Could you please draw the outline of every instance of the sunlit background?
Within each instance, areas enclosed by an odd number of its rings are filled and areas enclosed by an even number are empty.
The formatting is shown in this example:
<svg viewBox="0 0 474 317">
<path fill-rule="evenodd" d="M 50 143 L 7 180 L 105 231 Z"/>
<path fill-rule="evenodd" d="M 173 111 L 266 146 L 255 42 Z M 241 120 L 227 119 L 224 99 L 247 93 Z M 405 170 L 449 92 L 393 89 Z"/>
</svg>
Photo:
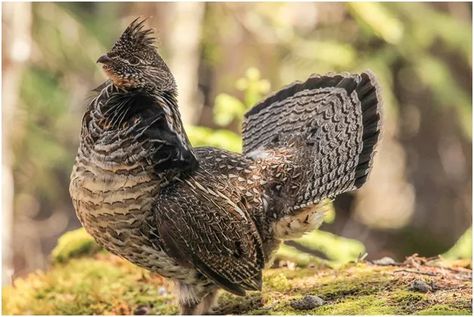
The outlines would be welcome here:
<svg viewBox="0 0 474 317">
<path fill-rule="evenodd" d="M 181 112 L 194 145 L 211 145 L 237 151 L 241 149 L 240 126 L 243 113 L 265 95 L 295 80 L 303 80 L 313 73 L 373 70 L 383 87 L 384 107 L 384 134 L 370 179 L 361 191 L 340 195 L 335 202 L 335 217 L 327 220 L 316 237 L 327 255 L 342 248 L 333 237 L 343 237 L 359 241 L 369 260 L 387 256 L 400 260 L 413 253 L 430 256 L 446 253 L 464 233 L 469 246 L 463 256 L 470 256 L 471 196 L 471 114 L 472 110 L 471 79 L 471 3 L 301 3 L 297 4 L 214 3 L 3 3 L 3 74 L 2 101 L 3 123 L 3 282 L 48 265 L 50 253 L 62 233 L 79 227 L 68 193 L 69 176 L 78 145 L 80 124 L 90 92 L 105 79 L 95 62 L 114 42 L 128 23 L 138 16 L 149 16 L 148 25 L 157 29 L 160 52 L 177 79 Z"/>
</svg>

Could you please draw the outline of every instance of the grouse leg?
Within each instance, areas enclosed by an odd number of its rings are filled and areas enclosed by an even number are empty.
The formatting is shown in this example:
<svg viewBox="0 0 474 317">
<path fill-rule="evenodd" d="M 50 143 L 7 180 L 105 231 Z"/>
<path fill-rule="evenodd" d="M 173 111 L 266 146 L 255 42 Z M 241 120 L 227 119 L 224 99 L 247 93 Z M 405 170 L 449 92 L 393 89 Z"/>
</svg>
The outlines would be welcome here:
<svg viewBox="0 0 474 317">
<path fill-rule="evenodd" d="M 215 305 L 217 297 L 218 291 L 218 289 L 213 289 L 210 293 L 205 296 L 202 301 L 199 305 L 198 309 L 197 309 L 199 314 L 212 314 L 213 312 L 213 306 Z"/>
</svg>

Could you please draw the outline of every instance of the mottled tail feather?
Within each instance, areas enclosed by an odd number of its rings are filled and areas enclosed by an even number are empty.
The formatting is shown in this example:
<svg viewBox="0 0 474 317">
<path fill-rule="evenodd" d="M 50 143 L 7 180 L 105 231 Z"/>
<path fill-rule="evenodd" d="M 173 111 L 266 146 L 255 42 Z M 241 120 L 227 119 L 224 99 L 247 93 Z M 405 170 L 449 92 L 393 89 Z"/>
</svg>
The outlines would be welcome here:
<svg viewBox="0 0 474 317">
<path fill-rule="evenodd" d="M 375 152 L 375 147 L 379 139 L 381 128 L 381 123 L 382 115 L 381 113 L 382 101 L 380 93 L 380 89 L 372 73 L 361 73 L 361 81 L 356 88 L 358 98 L 361 102 L 363 121 L 363 133 L 362 137 L 363 143 L 363 147 L 358 159 L 358 163 L 355 176 L 356 178 L 354 184 L 359 189 L 366 181 L 372 165 Z"/>
<path fill-rule="evenodd" d="M 358 188 L 365 183 L 372 164 L 375 146 L 378 142 L 381 125 L 381 100 L 378 86 L 373 73 L 365 72 L 361 74 L 344 74 L 313 76 L 304 82 L 293 83 L 270 96 L 258 104 L 246 114 L 243 127 L 244 155 L 254 151 L 269 148 L 290 146 L 288 140 L 299 138 L 304 142 L 296 142 L 298 152 L 305 153 L 299 156 L 295 166 L 300 166 L 306 175 L 295 191 L 287 194 L 295 198 L 294 205 L 296 209 L 317 202 L 323 198 Z"/>
</svg>

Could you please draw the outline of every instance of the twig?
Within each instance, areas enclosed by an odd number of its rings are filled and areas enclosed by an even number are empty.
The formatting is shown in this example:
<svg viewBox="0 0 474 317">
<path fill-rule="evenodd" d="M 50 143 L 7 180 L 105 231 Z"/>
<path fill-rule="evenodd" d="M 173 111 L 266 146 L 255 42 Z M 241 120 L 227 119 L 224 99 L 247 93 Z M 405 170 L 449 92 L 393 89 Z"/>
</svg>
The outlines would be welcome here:
<svg viewBox="0 0 474 317">
<path fill-rule="evenodd" d="M 426 275 L 431 276 L 437 276 L 438 274 L 430 272 L 424 272 L 409 270 L 405 269 L 401 269 L 399 270 L 395 270 L 394 273 L 401 272 L 406 272 L 410 273 Z"/>
</svg>

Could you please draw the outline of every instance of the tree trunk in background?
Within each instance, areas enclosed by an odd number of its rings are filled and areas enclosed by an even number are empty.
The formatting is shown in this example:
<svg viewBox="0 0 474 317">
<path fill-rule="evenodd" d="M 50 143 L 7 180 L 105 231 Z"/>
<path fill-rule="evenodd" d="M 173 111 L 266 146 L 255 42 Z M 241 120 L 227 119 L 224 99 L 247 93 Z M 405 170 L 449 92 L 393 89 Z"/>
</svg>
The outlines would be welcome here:
<svg viewBox="0 0 474 317">
<path fill-rule="evenodd" d="M 2 99 L 3 109 L 3 141 L 2 180 L 3 184 L 2 189 L 3 227 L 2 228 L 2 260 L 3 264 L 2 277 L 2 284 L 9 283 L 13 273 L 11 239 L 13 216 L 13 200 L 14 186 L 12 170 L 11 132 L 15 121 L 15 117 L 14 113 L 17 102 L 18 90 L 24 62 L 29 59 L 31 47 L 30 44 L 32 16 L 30 3 L 4 3 L 2 7 L 3 15 L 3 41 L 2 45 L 3 51 L 3 76 L 2 87 L 3 95 Z"/>
<path fill-rule="evenodd" d="M 190 3 L 186 2 L 178 2 L 173 5 L 172 9 L 174 18 L 168 36 L 167 34 L 170 60 L 169 65 L 171 70 L 174 75 L 178 85 L 178 102 L 184 124 L 195 124 L 198 122 L 202 108 L 202 96 L 199 95 L 198 86 L 198 70 L 200 58 L 200 50 L 201 28 L 205 5 L 204 3 L 194 2 Z"/>
</svg>

